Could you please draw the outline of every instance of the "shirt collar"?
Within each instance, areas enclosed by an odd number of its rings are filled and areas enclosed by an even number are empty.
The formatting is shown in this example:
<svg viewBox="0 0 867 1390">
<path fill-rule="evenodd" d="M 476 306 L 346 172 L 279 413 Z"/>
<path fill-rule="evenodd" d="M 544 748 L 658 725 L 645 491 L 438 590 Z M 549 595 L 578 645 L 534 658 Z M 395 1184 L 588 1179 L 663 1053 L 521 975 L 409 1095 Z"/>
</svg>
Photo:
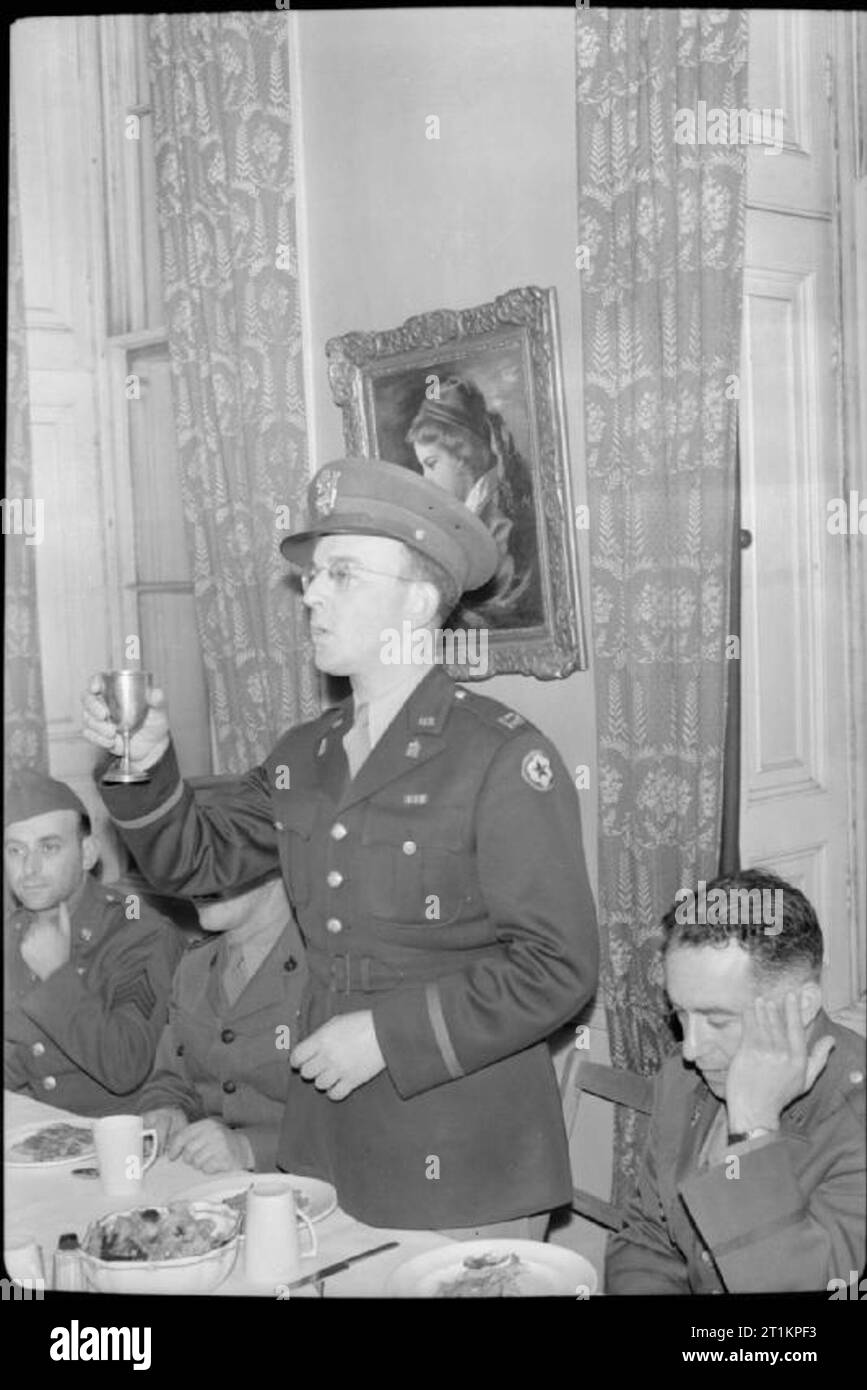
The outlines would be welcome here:
<svg viewBox="0 0 867 1390">
<path fill-rule="evenodd" d="M 238 931 L 227 932 L 223 934 L 221 941 L 227 960 L 241 958 L 252 975 L 282 935 L 288 924 L 288 918 L 284 915 L 273 920 L 251 931 L 247 931 L 247 923 Z"/>
<path fill-rule="evenodd" d="M 429 672 L 429 668 L 420 664 L 407 666 L 400 674 L 400 678 L 389 690 L 367 702 L 369 732 L 371 747 L 377 743 L 400 710 Z"/>
</svg>

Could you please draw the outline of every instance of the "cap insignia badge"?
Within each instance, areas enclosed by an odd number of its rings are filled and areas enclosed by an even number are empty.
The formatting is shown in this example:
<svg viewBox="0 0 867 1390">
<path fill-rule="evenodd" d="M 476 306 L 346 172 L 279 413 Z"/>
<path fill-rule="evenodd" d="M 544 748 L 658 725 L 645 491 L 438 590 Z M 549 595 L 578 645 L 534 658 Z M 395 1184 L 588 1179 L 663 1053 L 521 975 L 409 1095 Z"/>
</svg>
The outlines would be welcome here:
<svg viewBox="0 0 867 1390">
<path fill-rule="evenodd" d="M 340 474 L 337 470 L 329 469 L 320 474 L 316 480 L 314 506 L 320 517 L 325 517 L 333 511 L 337 498 Z"/>
</svg>

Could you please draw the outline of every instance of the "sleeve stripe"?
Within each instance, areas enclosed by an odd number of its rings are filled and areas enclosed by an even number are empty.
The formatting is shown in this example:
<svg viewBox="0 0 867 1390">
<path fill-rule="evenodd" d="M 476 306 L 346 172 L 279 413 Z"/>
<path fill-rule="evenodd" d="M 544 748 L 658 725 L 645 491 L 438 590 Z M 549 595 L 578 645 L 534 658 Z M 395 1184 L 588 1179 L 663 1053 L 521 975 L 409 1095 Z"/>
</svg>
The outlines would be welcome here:
<svg viewBox="0 0 867 1390">
<path fill-rule="evenodd" d="M 143 828 L 162 818 L 180 801 L 184 791 L 184 781 L 179 781 L 178 785 L 168 798 L 160 806 L 143 816 L 130 820 L 122 820 L 115 816 L 111 817 L 115 824 L 126 829 L 136 829 Z"/>
<path fill-rule="evenodd" d="M 426 985 L 426 1000 L 430 1019 L 436 1040 L 446 1066 L 452 1078 L 457 1079 L 464 1075 L 453 1047 L 443 1012 L 441 999 L 438 987 L 434 981 Z"/>
<path fill-rule="evenodd" d="M 808 1214 L 806 1208 L 786 1213 L 727 1240 L 711 1246 L 715 1258 L 719 1259 L 777 1235 L 805 1220 Z"/>
</svg>

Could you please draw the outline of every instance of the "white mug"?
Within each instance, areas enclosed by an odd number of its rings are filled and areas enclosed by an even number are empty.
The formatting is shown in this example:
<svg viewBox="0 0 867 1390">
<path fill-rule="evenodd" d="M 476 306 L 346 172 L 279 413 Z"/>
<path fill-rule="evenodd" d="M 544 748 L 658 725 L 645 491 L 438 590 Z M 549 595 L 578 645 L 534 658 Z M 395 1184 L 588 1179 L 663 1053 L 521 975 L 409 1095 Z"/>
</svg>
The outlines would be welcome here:
<svg viewBox="0 0 867 1390">
<path fill-rule="evenodd" d="M 304 1212 L 297 1212 L 291 1180 L 258 1182 L 248 1190 L 245 1224 L 245 1269 L 247 1281 L 257 1284 L 275 1284 L 299 1278 L 301 1259 L 316 1256 L 318 1249 L 316 1234 L 312 1224 Z M 299 1219 L 305 1223 L 311 1239 L 311 1249 L 301 1253 L 297 1223 Z"/>
<path fill-rule="evenodd" d="M 35 1237 L 25 1236 L 19 1239 L 8 1239 L 4 1247 L 4 1262 L 8 1276 L 14 1281 L 21 1283 L 27 1288 L 45 1289 L 45 1277 L 42 1251 Z"/>
<path fill-rule="evenodd" d="M 99 1166 L 102 1189 L 107 1196 L 135 1196 L 141 1193 L 144 1174 L 156 1160 L 158 1145 L 157 1131 L 153 1129 L 144 1130 L 141 1115 L 113 1115 L 94 1120 L 93 1133 Z M 144 1141 L 149 1137 L 151 1141 L 151 1151 L 147 1159 L 143 1159 Z"/>
</svg>

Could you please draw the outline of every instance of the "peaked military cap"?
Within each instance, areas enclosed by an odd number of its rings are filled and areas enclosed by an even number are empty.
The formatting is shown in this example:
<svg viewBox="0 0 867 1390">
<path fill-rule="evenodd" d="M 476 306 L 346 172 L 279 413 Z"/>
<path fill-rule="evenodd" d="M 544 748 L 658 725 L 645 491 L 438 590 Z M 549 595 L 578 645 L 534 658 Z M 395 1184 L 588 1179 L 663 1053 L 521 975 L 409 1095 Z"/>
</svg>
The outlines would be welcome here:
<svg viewBox="0 0 867 1390">
<path fill-rule="evenodd" d="M 321 536 L 346 532 L 386 536 L 401 541 L 440 564 L 451 575 L 461 593 L 481 587 L 494 575 L 498 561 L 497 545 L 486 525 L 458 499 L 412 470 L 379 459 L 345 458 L 328 463 L 315 474 L 308 489 L 308 520 L 303 530 L 286 537 L 280 545 L 285 558 L 298 566 L 310 563 L 315 543 Z"/>
</svg>

